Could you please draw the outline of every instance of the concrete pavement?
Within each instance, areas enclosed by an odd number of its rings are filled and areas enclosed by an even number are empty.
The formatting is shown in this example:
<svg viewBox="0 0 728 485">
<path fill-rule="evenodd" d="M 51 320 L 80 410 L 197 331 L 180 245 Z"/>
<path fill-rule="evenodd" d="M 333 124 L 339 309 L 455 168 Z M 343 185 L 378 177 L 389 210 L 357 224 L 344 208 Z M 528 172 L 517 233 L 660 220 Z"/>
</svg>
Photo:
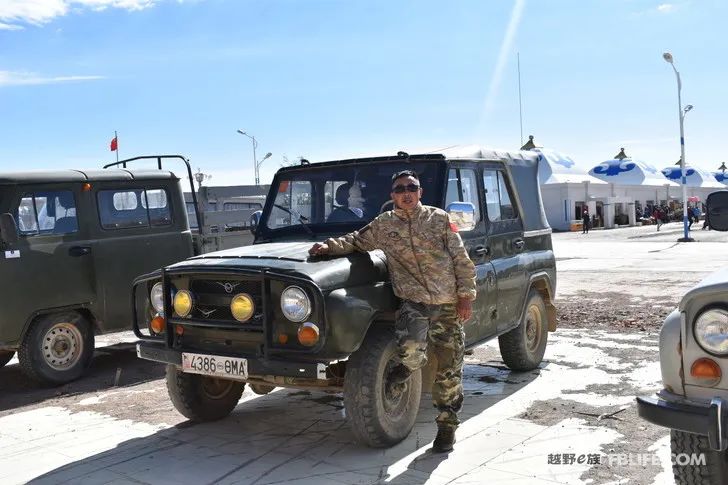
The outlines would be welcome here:
<svg viewBox="0 0 728 485">
<path fill-rule="evenodd" d="M 633 483 L 642 485 L 671 483 L 668 431 L 648 425 L 635 416 L 634 395 L 654 393 L 660 386 L 656 332 L 629 333 L 591 329 L 586 319 L 583 329 L 561 329 L 551 335 L 544 362 L 539 370 L 523 374 L 510 372 L 501 363 L 496 341 L 483 345 L 467 358 L 465 373 L 466 398 L 455 451 L 449 455 L 433 455 L 429 450 L 435 432 L 433 407 L 424 398 L 415 429 L 407 440 L 388 450 L 371 450 L 354 442 L 346 423 L 341 395 L 279 389 L 263 397 L 247 391 L 232 416 L 219 422 L 192 426 L 172 410 L 156 367 L 146 379 L 57 395 L 41 394 L 37 401 L 8 399 L 19 390 L 5 388 L 0 395 L 0 483 L 207 483 L 294 484 L 447 483 L 532 484 Z M 619 292 L 649 301 L 662 297 L 675 297 L 712 270 L 728 264 L 725 234 L 696 231 L 697 243 L 674 244 L 682 228 L 665 225 L 657 236 L 654 227 L 553 235 L 559 273 L 558 299 L 578 298 L 585 293 Z M 0 369 L 0 381 L 19 381 L 17 364 Z M 99 346 L 134 340 L 128 333 L 100 338 Z M 649 458 L 649 463 L 623 463 L 628 453 Z"/>
</svg>

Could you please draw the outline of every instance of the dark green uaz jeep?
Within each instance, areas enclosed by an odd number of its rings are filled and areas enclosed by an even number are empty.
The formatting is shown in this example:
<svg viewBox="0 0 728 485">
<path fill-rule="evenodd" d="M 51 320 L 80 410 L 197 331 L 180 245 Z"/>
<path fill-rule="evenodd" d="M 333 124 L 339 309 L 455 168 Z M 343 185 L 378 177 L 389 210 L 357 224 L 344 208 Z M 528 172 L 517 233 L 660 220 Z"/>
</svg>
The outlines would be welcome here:
<svg viewBox="0 0 728 485">
<path fill-rule="evenodd" d="M 391 174 L 409 168 L 420 174 L 424 204 L 445 208 L 455 222 L 477 270 L 477 292 L 473 317 L 465 323 L 466 345 L 471 347 L 498 336 L 503 361 L 515 371 L 537 368 L 544 354 L 548 332 L 556 329 L 553 301 L 556 279 L 551 234 L 542 207 L 537 175 L 539 155 L 525 152 L 508 153 L 473 149 L 455 153 L 410 156 L 402 152 L 392 157 L 347 160 L 282 168 L 275 177 L 257 228 L 255 245 L 194 257 L 137 279 L 134 286 L 135 330 L 141 340 L 137 347 L 140 358 L 167 363 L 167 387 L 176 409 L 191 420 L 218 420 L 233 411 L 247 382 L 256 393 L 267 393 L 277 386 L 343 392 L 347 416 L 358 439 L 371 446 L 389 446 L 405 439 L 415 422 L 423 383 L 421 372 L 415 373 L 403 387 L 386 385 L 397 354 L 393 329 L 394 313 L 398 305 L 390 284 L 383 252 L 360 253 L 339 257 L 309 258 L 308 251 L 314 242 L 356 230 L 390 207 Z"/>
</svg>

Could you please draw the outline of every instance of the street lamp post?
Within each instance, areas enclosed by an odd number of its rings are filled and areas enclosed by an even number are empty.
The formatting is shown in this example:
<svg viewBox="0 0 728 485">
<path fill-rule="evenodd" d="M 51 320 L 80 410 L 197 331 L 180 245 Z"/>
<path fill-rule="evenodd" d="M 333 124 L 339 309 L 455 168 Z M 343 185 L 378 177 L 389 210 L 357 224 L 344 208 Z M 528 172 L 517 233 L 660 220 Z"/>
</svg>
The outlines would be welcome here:
<svg viewBox="0 0 728 485">
<path fill-rule="evenodd" d="M 686 172 L 685 167 L 686 163 L 685 154 L 684 127 L 684 120 L 686 113 L 692 109 L 692 105 L 688 105 L 683 110 L 681 99 L 681 80 L 680 75 L 675 67 L 671 53 L 667 52 L 663 54 L 663 59 L 670 64 L 674 71 L 677 78 L 678 98 L 680 134 L 681 152 L 681 177 L 683 208 L 683 218 L 684 232 L 683 237 L 678 239 L 679 242 L 690 242 L 695 241 L 689 235 L 687 205 Z"/>
<path fill-rule="evenodd" d="M 254 167 L 255 181 L 255 185 L 259 187 L 260 183 L 259 170 L 260 166 L 264 161 L 272 156 L 271 152 L 267 153 L 259 163 L 257 160 L 256 154 L 257 142 L 255 137 L 239 129 L 238 128 L 237 132 L 251 139 L 253 147 Z"/>
</svg>

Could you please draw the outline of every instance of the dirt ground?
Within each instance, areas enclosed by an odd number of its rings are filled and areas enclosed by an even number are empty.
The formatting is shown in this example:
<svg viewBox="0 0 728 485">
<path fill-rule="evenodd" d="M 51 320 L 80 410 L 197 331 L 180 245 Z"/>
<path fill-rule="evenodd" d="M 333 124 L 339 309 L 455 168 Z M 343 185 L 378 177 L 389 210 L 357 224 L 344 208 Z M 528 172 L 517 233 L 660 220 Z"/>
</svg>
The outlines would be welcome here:
<svg viewBox="0 0 728 485">
<path fill-rule="evenodd" d="M 573 295 L 556 299 L 558 328 L 578 328 L 588 324 L 590 328 L 597 328 L 614 330 L 659 331 L 665 317 L 675 309 L 679 302 L 679 298 L 667 296 L 657 299 L 651 299 L 613 291 L 600 293 L 587 291 L 580 291 Z"/>
</svg>

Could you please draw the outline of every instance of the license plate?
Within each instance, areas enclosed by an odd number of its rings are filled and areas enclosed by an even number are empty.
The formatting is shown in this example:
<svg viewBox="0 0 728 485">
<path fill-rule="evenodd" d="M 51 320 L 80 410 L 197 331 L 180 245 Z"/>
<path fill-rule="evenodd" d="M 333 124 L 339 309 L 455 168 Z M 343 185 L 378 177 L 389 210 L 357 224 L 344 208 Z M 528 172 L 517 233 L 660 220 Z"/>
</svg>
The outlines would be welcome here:
<svg viewBox="0 0 728 485">
<path fill-rule="evenodd" d="M 182 370 L 186 373 L 192 373 L 220 377 L 224 377 L 240 379 L 246 379 L 248 375 L 247 360 L 245 359 L 202 354 L 182 353 Z"/>
</svg>

